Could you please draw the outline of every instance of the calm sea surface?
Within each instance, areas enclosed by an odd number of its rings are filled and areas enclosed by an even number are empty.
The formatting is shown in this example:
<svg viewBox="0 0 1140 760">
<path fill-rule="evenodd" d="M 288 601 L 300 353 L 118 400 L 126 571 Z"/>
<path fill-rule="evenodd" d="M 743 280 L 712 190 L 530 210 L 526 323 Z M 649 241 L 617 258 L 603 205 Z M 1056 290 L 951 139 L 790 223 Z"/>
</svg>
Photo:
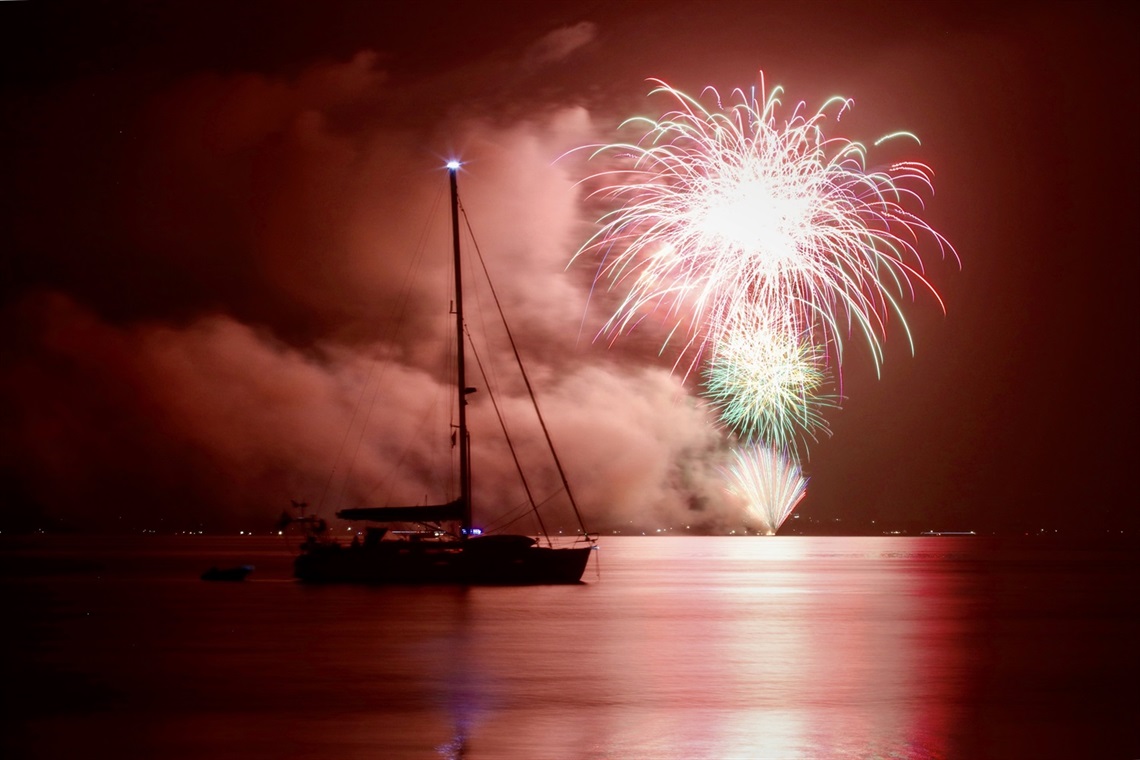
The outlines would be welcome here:
<svg viewBox="0 0 1140 760">
<path fill-rule="evenodd" d="M 5 719 L 0 755 L 7 758 L 466 758 L 682 760 L 748 758 L 1140 758 L 1140 570 L 1134 545 L 957 537 L 863 538 L 757 537 L 605 538 L 581 586 L 498 588 L 305 586 L 290 580 L 292 538 L 151 537 L 105 539 L 42 537 L 0 543 Z M 197 576 L 209 566 L 248 564 L 257 568 L 245 583 L 204 583 Z"/>
</svg>

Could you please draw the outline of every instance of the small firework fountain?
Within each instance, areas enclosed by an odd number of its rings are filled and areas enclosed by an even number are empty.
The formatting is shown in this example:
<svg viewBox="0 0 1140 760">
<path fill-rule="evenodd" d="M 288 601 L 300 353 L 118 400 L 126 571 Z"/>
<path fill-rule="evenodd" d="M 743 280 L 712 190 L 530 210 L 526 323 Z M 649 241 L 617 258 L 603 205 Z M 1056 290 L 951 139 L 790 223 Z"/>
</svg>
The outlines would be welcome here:
<svg viewBox="0 0 1140 760">
<path fill-rule="evenodd" d="M 761 521 L 765 535 L 774 535 L 782 524 L 806 494 L 807 481 L 794 459 L 766 446 L 760 445 L 751 445 L 732 450 L 732 463 L 723 469 L 727 482 L 726 491 L 741 499 L 748 515 Z"/>
<path fill-rule="evenodd" d="M 592 159 L 608 161 L 608 167 L 588 179 L 601 187 L 592 194 L 614 207 L 600 218 L 598 231 L 575 255 L 597 257 L 599 278 L 624 295 L 601 331 L 613 340 L 650 316 L 666 323 L 668 342 L 680 339 L 676 368 L 684 366 L 685 376 L 700 369 L 705 395 L 740 446 L 725 469 L 729 491 L 742 497 L 773 534 L 805 495 L 806 481 L 800 472 L 799 454 L 828 429 L 823 411 L 838 407 L 840 396 L 827 389 L 840 386 L 845 340 L 857 334 L 868 347 L 877 373 L 881 368 L 887 323 L 897 325 L 914 347 L 901 305 L 921 287 L 943 302 L 925 276 L 918 242 L 930 240 L 943 256 L 957 256 L 949 242 L 905 206 L 921 204 L 921 194 L 933 192 L 930 168 L 917 162 L 896 163 L 883 170 L 868 170 L 864 144 L 824 134 L 832 113 L 836 124 L 853 102 L 834 97 L 811 115 L 801 101 L 782 122 L 777 116 L 782 89 L 778 87 L 759 101 L 737 89 L 728 104 L 710 87 L 697 99 L 655 79 L 651 96 L 666 96 L 673 105 L 658 119 L 632 118 L 622 126 L 640 131 L 638 140 L 593 147 Z M 876 147 L 888 140 L 915 136 L 902 131 L 877 140 Z"/>
</svg>

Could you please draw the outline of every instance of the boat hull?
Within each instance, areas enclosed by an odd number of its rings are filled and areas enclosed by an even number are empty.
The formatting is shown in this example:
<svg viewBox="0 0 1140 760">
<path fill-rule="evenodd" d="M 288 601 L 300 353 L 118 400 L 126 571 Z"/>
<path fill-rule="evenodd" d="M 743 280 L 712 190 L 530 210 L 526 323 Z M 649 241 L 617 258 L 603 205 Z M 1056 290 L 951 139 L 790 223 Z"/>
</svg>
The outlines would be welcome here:
<svg viewBox="0 0 1140 760">
<path fill-rule="evenodd" d="M 386 541 L 370 546 L 344 546 L 337 544 L 326 544 L 304 547 L 294 563 L 294 576 L 303 582 L 320 583 L 524 585 L 569 584 L 580 582 L 593 547 L 583 546 L 553 548 L 507 541 L 503 542 L 471 540 L 464 542 L 438 542 Z"/>
</svg>

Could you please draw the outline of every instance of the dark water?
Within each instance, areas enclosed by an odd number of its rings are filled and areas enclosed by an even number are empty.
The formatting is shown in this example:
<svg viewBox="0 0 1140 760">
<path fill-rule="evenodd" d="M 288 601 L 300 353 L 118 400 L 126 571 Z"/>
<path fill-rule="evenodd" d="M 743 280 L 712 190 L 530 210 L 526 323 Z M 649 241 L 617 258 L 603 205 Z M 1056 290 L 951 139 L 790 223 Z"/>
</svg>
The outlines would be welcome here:
<svg viewBox="0 0 1140 760">
<path fill-rule="evenodd" d="M 289 580 L 289 543 L 265 538 L 145 537 L 7 541 L 0 555 L 4 612 L 4 758 L 469 758 L 694 760 L 740 758 L 1140 758 L 1140 611 L 1137 554 L 1130 546 L 961 537 L 921 538 L 606 538 L 582 586 L 529 588 L 389 588 L 304 586 Z M 197 577 L 207 566 L 245 564 L 258 568 L 244 584 L 204 583 Z"/>
</svg>

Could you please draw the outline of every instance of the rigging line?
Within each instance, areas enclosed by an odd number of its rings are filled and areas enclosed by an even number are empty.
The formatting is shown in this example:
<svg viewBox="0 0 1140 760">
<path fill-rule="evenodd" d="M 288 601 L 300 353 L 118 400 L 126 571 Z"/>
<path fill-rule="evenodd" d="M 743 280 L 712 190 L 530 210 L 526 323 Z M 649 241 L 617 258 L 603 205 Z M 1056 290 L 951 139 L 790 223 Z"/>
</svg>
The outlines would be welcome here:
<svg viewBox="0 0 1140 760">
<path fill-rule="evenodd" d="M 481 290 L 477 287 L 470 287 L 470 294 L 477 301 L 475 310 L 467 312 L 469 316 L 477 315 L 481 326 L 480 341 L 489 354 L 493 356 L 492 339 L 491 331 L 488 327 L 486 317 L 489 311 L 483 303 Z M 507 382 L 499 383 L 498 367 L 492 362 L 479 367 L 489 394 L 492 388 L 502 388 L 507 386 Z M 469 275 L 465 281 L 473 286 L 477 283 L 476 272 L 469 256 L 463 260 Z M 474 352 L 476 335 L 470 332 L 470 328 L 465 324 L 468 339 Z M 501 421 L 501 426 L 506 434 L 505 423 Z"/>
<path fill-rule="evenodd" d="M 562 492 L 562 488 L 557 488 L 544 498 L 535 503 L 540 508 L 546 504 L 550 503 L 554 499 Z M 512 510 L 508 510 L 499 520 L 510 518 L 514 511 L 521 510 L 528 506 L 525 502 Z M 521 515 L 518 517 L 511 518 L 511 523 L 521 518 Z M 500 521 L 495 521 L 494 525 L 498 526 Z"/>
<path fill-rule="evenodd" d="M 421 264 L 429 235 L 431 220 L 436 217 L 443 193 L 441 188 L 437 193 L 422 228 L 411 259 L 405 271 L 400 290 L 400 296 L 392 310 L 392 318 L 393 330 L 389 340 L 394 344 L 399 336 L 410 301 L 412 274 Z M 361 444 L 378 397 L 388 364 L 383 364 L 375 382 L 367 411 L 365 415 L 337 497 L 337 504 L 342 503 L 350 475 L 355 467 Z M 323 507 L 334 477 L 337 464 L 341 462 L 349 437 L 359 415 L 365 393 L 371 383 L 374 370 L 378 362 L 375 358 L 371 363 L 359 397 L 327 481 L 318 504 L 318 511 Z"/>
<path fill-rule="evenodd" d="M 580 527 L 584 533 L 588 533 L 577 504 L 575 500 L 541 412 L 536 397 L 517 348 L 513 335 L 506 321 L 505 315 L 495 289 L 491 281 L 490 275 L 480 249 L 476 240 L 465 209 L 461 209 L 470 236 L 490 291 L 498 311 L 522 377 L 557 469 Z"/>
<path fill-rule="evenodd" d="M 524 509 L 530 505 L 523 503 L 517 507 L 507 512 L 498 519 L 487 526 L 488 532 L 501 530 L 508 527 L 522 518 L 523 514 L 511 517 L 516 512 Z M 538 501 L 536 506 L 540 509 L 545 505 L 549 503 L 562 492 L 562 488 L 558 488 L 545 498 Z"/>
<path fill-rule="evenodd" d="M 339 505 L 343 505 L 345 493 L 349 480 L 349 476 L 354 469 L 361 443 L 365 433 L 380 390 L 383 370 L 377 378 L 369 403 L 368 410 L 360 427 L 360 431 L 345 473 L 336 502 Z M 356 418 L 356 411 L 354 411 L 353 419 L 350 423 L 350 429 Z M 372 366 L 369 370 L 369 379 L 372 374 Z"/>
<path fill-rule="evenodd" d="M 512 525 L 526 515 L 528 510 L 533 509 L 533 504 L 524 501 L 500 516 L 494 521 L 487 526 L 485 530 L 489 533 L 501 530 Z"/>
<path fill-rule="evenodd" d="M 528 500 L 544 536 L 546 537 L 548 545 L 553 546 L 532 494 L 531 490 L 518 457 L 517 452 L 507 428 L 499 405 L 494 394 L 487 392 L 499 422 Z M 467 336 L 471 345 L 472 355 L 486 383 L 487 377 L 483 364 L 469 333 Z"/>
<path fill-rule="evenodd" d="M 486 527 L 485 532 L 489 533 L 507 531 L 525 515 L 525 512 L 514 517 L 510 517 L 512 513 L 509 513 Z M 581 531 L 565 536 L 560 529 L 558 533 L 560 539 L 560 543 L 564 543 L 567 539 L 574 543 L 581 541 L 585 541 L 592 544 L 596 539 L 596 534 L 588 534 Z M 555 549 L 555 542 L 549 538 L 549 546 Z M 525 509 L 527 505 L 523 504 L 517 509 Z"/>
<path fill-rule="evenodd" d="M 507 521 L 501 520 L 495 522 L 492 527 L 487 528 L 487 533 L 494 532 L 503 531 L 511 527 L 523 517 L 526 513 L 523 513 Z M 552 548 L 554 547 L 553 541 L 547 535 L 547 545 Z"/>
<path fill-rule="evenodd" d="M 374 367 L 374 363 L 370 363 L 367 377 L 362 385 L 351 419 L 346 427 L 343 439 L 335 457 L 323 490 L 318 501 L 315 513 L 320 513 L 324 505 L 339 463 L 342 457 L 359 409 L 363 401 L 364 395 L 369 385 Z"/>
</svg>

